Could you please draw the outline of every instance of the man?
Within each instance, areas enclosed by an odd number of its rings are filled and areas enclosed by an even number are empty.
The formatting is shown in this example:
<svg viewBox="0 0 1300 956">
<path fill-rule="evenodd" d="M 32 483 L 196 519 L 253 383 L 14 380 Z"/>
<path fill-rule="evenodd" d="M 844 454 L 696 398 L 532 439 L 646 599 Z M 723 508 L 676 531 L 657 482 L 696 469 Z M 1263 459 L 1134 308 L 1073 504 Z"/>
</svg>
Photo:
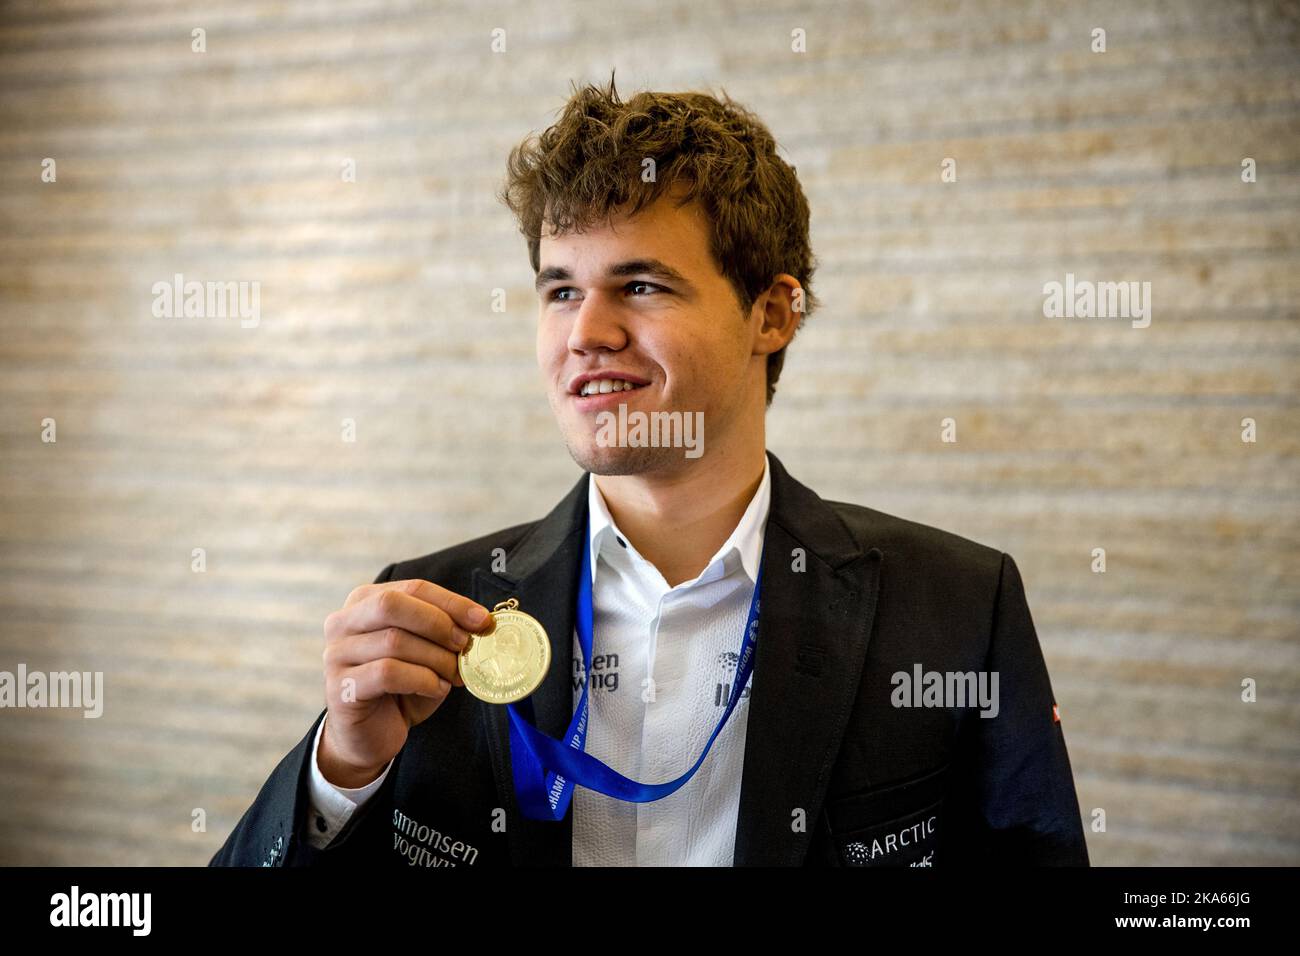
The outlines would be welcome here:
<svg viewBox="0 0 1300 956">
<path fill-rule="evenodd" d="M 852 504 L 826 501 L 792 477 L 765 445 L 764 418 L 799 321 L 815 307 L 806 197 L 764 125 L 739 105 L 700 94 L 641 94 L 621 103 L 613 86 L 576 91 L 557 125 L 512 151 L 504 197 L 527 236 L 540 304 L 536 355 L 554 415 L 583 476 L 546 517 L 387 568 L 326 620 L 326 711 L 278 767 L 212 862 L 216 865 L 1004 865 L 1089 863 L 1065 742 L 1017 567 L 1008 555 L 957 536 Z M 520 705 L 491 704 L 467 692 L 456 662 L 470 634 L 493 629 L 485 614 L 512 597 L 547 630 L 554 658 L 539 688 Z M 616 411 L 624 422 L 668 412 L 703 425 L 692 444 L 642 441 L 609 427 Z M 552 763 L 537 762 L 530 727 L 556 742 Z"/>
</svg>

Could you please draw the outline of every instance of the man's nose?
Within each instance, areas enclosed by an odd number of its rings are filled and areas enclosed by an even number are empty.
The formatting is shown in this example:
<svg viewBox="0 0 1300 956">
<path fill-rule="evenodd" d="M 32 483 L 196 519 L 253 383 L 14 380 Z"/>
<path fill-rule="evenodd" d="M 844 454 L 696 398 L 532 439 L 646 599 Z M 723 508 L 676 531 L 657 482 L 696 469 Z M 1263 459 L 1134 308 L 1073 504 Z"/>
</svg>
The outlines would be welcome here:
<svg viewBox="0 0 1300 956">
<path fill-rule="evenodd" d="M 614 302 L 603 292 L 597 290 L 586 294 L 577 311 L 572 324 L 568 341 L 569 349 L 576 351 L 587 351 L 599 348 L 620 349 L 627 343 L 627 332 L 623 318 Z"/>
</svg>

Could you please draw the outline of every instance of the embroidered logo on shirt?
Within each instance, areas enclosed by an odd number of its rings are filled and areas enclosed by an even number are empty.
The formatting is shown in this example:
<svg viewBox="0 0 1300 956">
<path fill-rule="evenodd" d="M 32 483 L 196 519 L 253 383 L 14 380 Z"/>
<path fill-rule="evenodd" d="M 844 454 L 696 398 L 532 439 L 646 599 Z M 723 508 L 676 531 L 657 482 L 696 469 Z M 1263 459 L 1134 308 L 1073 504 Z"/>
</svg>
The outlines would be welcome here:
<svg viewBox="0 0 1300 956">
<path fill-rule="evenodd" d="M 617 691 L 619 684 L 619 655 L 615 653 L 593 655 L 592 659 L 591 680 L 591 692 L 601 690 L 612 692 Z M 583 662 L 580 655 L 575 654 L 573 661 L 573 686 L 575 692 L 580 692 L 585 678 Z"/>
<path fill-rule="evenodd" d="M 720 670 L 720 675 L 715 685 L 714 707 L 723 709 L 727 706 L 732 692 L 732 686 L 739 661 L 739 655 L 731 651 L 726 651 L 718 655 L 718 662 Z M 751 684 L 747 685 L 740 693 L 740 700 L 746 700 L 750 694 Z"/>
</svg>

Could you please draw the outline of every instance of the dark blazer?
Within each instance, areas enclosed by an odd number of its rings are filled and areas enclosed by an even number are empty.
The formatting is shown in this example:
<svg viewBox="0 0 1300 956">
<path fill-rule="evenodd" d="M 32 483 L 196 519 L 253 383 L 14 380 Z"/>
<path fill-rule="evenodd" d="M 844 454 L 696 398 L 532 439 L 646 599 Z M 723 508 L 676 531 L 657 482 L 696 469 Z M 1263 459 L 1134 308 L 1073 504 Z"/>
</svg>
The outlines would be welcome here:
<svg viewBox="0 0 1300 956">
<path fill-rule="evenodd" d="M 1089 865 L 1063 730 L 1018 571 L 1010 556 L 955 535 L 854 504 L 826 501 L 791 476 L 770 451 L 771 505 L 765 533 L 760 622 L 751 690 L 734 856 L 734 865 Z M 568 866 L 572 864 L 572 809 L 562 821 L 532 821 L 520 815 L 512 787 L 507 712 L 456 687 L 435 714 L 412 730 L 382 786 L 323 851 L 306 844 L 308 762 L 317 723 L 275 769 L 210 865 Z M 532 698 L 539 729 L 561 739 L 575 707 L 572 658 L 577 579 L 590 476 L 586 473 L 543 520 L 522 524 L 416 559 L 387 566 L 377 581 L 425 578 L 489 607 L 512 596 L 544 625 L 553 642 L 551 670 Z M 895 707 L 893 674 L 912 674 L 917 664 L 926 672 L 998 672 L 999 713 L 985 718 L 976 707 Z M 506 574 L 490 570 L 497 548 L 504 549 Z"/>
</svg>

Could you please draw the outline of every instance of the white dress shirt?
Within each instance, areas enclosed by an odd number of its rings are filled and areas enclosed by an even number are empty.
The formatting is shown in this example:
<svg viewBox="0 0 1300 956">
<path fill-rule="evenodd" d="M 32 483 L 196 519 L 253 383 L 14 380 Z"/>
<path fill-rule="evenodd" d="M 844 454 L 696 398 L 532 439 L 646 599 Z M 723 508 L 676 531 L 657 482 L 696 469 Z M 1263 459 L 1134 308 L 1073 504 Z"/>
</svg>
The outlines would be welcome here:
<svg viewBox="0 0 1300 956">
<path fill-rule="evenodd" d="M 698 758 L 726 708 L 757 575 L 770 503 L 770 476 L 765 453 L 763 479 L 736 528 L 697 577 L 670 588 L 657 568 L 641 556 L 616 526 L 594 478 L 589 481 L 589 522 L 594 626 L 589 718 L 585 751 L 623 775 L 649 785 L 671 781 L 687 771 Z M 670 796 L 644 803 L 627 802 L 575 785 L 573 792 L 573 864 L 603 866 L 662 865 L 731 866 L 733 859 L 748 711 L 749 685 L 694 777 Z M 315 761 L 323 720 L 313 750 L 309 788 L 309 842 L 323 848 L 337 835 L 353 812 L 381 786 L 392 764 L 370 785 L 352 789 L 337 787 L 324 779 Z M 583 677 L 582 652 L 575 628 L 573 636 L 573 678 L 575 711 Z"/>
</svg>

